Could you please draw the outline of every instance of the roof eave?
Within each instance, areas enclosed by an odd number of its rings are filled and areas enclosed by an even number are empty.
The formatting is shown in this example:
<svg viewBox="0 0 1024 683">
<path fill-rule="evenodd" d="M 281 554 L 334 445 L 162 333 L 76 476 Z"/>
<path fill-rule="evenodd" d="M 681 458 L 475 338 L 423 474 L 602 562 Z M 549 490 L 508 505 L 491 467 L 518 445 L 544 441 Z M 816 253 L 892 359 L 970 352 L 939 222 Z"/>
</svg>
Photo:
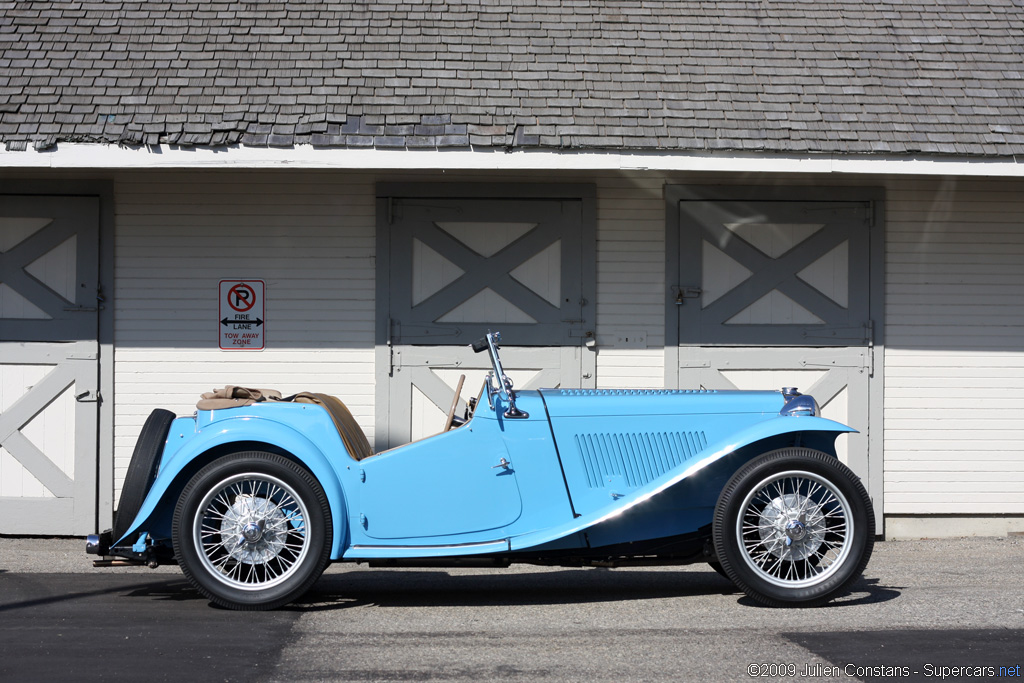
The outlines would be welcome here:
<svg viewBox="0 0 1024 683">
<path fill-rule="evenodd" d="M 212 148 L 182 147 L 166 145 L 129 147 L 89 143 L 60 143 L 46 150 L 9 151 L 0 148 L 0 168 L 81 170 L 92 169 L 278 169 L 285 168 L 353 170 L 524 170 L 709 172 L 845 174 L 874 175 L 889 174 L 1024 177 L 1024 159 L 1017 157 L 989 157 L 869 154 L 784 154 L 726 151 L 702 152 L 674 152 L 514 149 L 391 150 L 322 148 L 311 146 L 280 148 L 237 146 Z"/>
</svg>

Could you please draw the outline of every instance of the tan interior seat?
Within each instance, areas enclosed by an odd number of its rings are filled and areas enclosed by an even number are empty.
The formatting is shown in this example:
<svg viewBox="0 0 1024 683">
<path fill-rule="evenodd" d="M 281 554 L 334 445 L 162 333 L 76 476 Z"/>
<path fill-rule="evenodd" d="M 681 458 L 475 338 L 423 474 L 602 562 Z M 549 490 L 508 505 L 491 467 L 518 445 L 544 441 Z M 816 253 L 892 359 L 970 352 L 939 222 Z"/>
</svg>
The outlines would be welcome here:
<svg viewBox="0 0 1024 683">
<path fill-rule="evenodd" d="M 337 397 L 325 394 L 303 392 L 295 395 L 294 400 L 298 402 L 319 404 L 327 409 L 349 454 L 350 454 L 357 462 L 374 454 L 363 431 L 345 404 Z"/>
</svg>

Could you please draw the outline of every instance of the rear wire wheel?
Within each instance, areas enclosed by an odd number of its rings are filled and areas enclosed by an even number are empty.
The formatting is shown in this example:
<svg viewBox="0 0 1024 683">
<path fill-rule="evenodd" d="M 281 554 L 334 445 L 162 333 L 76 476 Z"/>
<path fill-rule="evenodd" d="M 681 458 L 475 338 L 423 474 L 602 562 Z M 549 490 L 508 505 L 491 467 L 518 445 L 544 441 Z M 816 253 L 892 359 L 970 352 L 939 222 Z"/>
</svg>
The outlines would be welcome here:
<svg viewBox="0 0 1024 683">
<path fill-rule="evenodd" d="M 835 597 L 860 576 L 871 555 L 874 539 L 874 519 L 869 496 L 856 475 L 835 458 L 819 451 L 803 448 L 786 448 L 757 457 L 736 472 L 722 491 L 714 515 L 713 538 L 717 555 L 727 576 L 752 599 L 769 606 L 812 606 L 822 604 Z"/>
<path fill-rule="evenodd" d="M 263 610 L 276 608 L 294 600 L 307 591 L 319 577 L 329 562 L 333 535 L 329 505 L 321 486 L 304 467 L 280 455 L 255 451 L 234 454 L 217 460 L 200 470 L 185 487 L 176 506 L 173 522 L 173 539 L 175 552 L 186 576 L 202 594 L 221 606 L 242 610 Z"/>
</svg>

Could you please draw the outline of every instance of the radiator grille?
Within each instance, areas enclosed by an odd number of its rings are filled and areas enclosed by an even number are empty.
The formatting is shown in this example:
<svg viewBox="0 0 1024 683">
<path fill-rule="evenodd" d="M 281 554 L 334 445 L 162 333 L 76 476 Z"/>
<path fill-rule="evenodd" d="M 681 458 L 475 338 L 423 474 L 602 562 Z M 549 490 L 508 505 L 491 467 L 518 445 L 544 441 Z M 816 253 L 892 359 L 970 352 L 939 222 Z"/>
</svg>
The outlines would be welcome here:
<svg viewBox="0 0 1024 683">
<path fill-rule="evenodd" d="M 575 438 L 590 488 L 605 488 L 609 477 L 621 476 L 630 488 L 642 486 L 692 457 L 708 445 L 704 432 L 650 432 L 645 433 L 610 433 L 578 434 Z"/>
</svg>

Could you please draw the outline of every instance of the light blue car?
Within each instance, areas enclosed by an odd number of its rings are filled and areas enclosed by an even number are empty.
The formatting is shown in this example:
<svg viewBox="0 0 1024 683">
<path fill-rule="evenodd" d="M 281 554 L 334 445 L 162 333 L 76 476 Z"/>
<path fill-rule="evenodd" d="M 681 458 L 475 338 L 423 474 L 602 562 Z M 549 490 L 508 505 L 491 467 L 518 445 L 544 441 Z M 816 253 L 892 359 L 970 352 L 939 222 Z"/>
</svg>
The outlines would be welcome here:
<svg viewBox="0 0 1024 683">
<path fill-rule="evenodd" d="M 376 455 L 342 401 L 326 395 L 305 395 L 175 418 L 169 411 L 154 410 L 138 440 L 112 530 L 88 537 L 87 553 L 118 558 L 97 564 L 177 562 L 198 591 L 217 604 L 242 610 L 273 609 L 303 596 L 332 560 L 388 566 L 531 564 L 603 567 L 708 563 L 756 601 L 771 606 L 819 605 L 842 593 L 861 574 L 871 554 L 875 533 L 871 503 L 862 483 L 836 458 L 835 439 L 852 428 L 820 417 L 815 399 L 795 391 L 734 391 L 546 389 L 516 392 L 501 365 L 498 333 L 490 333 L 472 346 L 490 355 L 492 368 L 463 418 L 456 417 L 454 402 L 441 433 Z"/>
</svg>

